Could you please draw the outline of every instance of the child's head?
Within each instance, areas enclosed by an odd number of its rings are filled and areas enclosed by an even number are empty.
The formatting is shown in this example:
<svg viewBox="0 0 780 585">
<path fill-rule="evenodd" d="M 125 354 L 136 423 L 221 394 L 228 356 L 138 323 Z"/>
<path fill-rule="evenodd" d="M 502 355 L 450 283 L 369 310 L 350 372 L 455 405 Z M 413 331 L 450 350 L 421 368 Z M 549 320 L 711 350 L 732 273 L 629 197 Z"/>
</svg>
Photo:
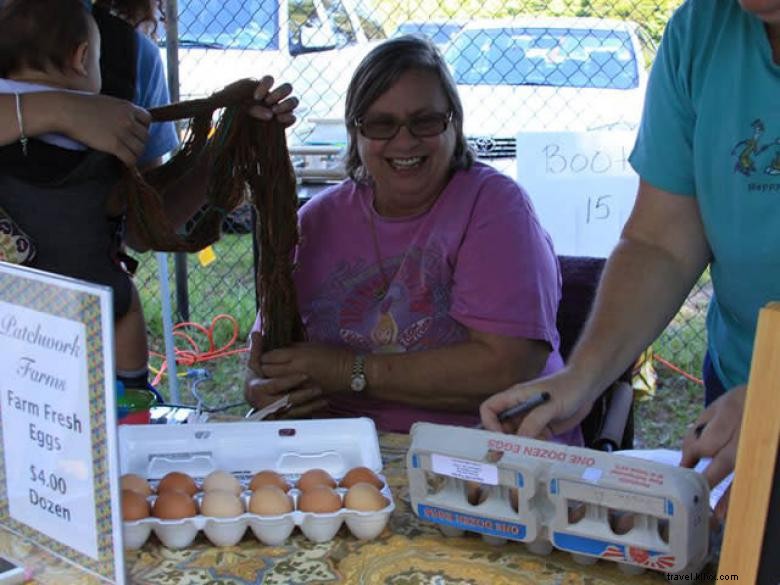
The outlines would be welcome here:
<svg viewBox="0 0 780 585">
<path fill-rule="evenodd" d="M 100 35 L 87 0 L 0 0 L 0 77 L 40 83 L 71 89 L 96 93 L 101 89 L 101 79 L 99 63 L 100 51 Z"/>
</svg>

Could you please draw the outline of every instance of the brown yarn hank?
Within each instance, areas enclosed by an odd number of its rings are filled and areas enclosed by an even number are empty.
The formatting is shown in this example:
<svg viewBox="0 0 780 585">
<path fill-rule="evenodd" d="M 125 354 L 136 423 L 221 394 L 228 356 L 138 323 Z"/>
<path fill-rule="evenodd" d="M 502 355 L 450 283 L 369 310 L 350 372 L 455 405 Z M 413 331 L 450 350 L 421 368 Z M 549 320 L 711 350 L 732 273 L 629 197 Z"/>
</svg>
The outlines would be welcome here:
<svg viewBox="0 0 780 585">
<path fill-rule="evenodd" d="M 292 275 L 293 268 L 292 255 L 298 241 L 296 180 L 287 148 L 284 127 L 276 121 L 261 121 L 249 115 L 248 109 L 254 102 L 253 95 L 258 81 L 246 79 L 237 82 L 205 99 L 187 101 L 149 110 L 154 121 L 191 120 L 188 137 L 180 150 L 165 164 L 142 176 L 136 171 L 122 183 L 128 202 L 128 208 L 140 237 L 154 250 L 196 252 L 215 242 L 221 236 L 221 226 L 226 215 L 245 202 L 251 202 L 257 213 L 256 242 L 260 257 L 256 278 L 263 334 L 263 352 L 305 340 L 305 331 L 300 317 Z M 178 233 L 166 215 L 161 193 L 201 164 L 208 164 L 210 168 L 206 190 L 206 203 L 185 233 Z M 223 110 L 214 126 L 212 122 L 215 110 Z"/>
</svg>

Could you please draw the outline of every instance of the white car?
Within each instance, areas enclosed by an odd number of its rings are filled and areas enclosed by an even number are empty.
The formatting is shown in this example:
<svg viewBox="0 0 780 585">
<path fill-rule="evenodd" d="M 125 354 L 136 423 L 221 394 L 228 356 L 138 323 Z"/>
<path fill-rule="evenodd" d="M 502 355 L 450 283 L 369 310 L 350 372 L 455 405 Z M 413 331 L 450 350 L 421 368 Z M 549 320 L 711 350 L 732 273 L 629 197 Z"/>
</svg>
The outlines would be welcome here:
<svg viewBox="0 0 780 585">
<path fill-rule="evenodd" d="M 278 81 L 291 82 L 301 103 L 296 112 L 300 122 L 292 129 L 292 143 L 302 143 L 311 130 L 309 119 L 317 117 L 343 118 L 343 106 L 347 85 L 354 69 L 367 52 L 386 37 L 382 27 L 372 19 L 366 5 L 356 0 L 179 0 L 178 29 L 179 85 L 180 99 L 188 99 L 205 96 L 240 78 L 271 74 Z M 162 58 L 166 61 L 167 48 L 162 46 Z"/>
<path fill-rule="evenodd" d="M 582 131 L 608 129 L 636 130 L 640 121 L 647 81 L 647 74 L 640 29 L 636 23 L 611 19 L 523 17 L 510 19 L 475 21 L 466 26 L 450 43 L 445 55 L 454 77 L 465 111 L 464 126 L 467 137 L 479 156 L 486 159 L 515 158 L 516 135 L 523 131 Z"/>
</svg>

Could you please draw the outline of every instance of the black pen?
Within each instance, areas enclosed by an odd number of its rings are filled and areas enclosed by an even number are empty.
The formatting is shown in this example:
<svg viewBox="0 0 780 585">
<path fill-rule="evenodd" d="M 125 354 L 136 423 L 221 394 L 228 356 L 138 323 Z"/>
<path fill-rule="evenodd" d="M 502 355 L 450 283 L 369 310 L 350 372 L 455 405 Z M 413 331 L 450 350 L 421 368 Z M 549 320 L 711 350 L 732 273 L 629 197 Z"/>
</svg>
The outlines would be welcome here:
<svg viewBox="0 0 780 585">
<path fill-rule="evenodd" d="M 551 397 L 549 392 L 542 392 L 503 411 L 498 414 L 498 421 L 503 422 L 520 415 L 528 412 L 538 406 L 550 400 Z"/>
</svg>

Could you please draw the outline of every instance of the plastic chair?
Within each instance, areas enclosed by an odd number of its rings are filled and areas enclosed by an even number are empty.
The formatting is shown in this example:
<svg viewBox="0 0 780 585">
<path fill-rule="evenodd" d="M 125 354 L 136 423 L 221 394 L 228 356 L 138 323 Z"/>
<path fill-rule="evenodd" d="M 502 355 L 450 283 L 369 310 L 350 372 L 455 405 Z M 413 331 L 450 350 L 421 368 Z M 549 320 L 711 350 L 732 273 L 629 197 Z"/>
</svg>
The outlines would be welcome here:
<svg viewBox="0 0 780 585">
<path fill-rule="evenodd" d="M 606 389 L 594 403 L 593 408 L 581 424 L 586 447 L 607 451 L 633 448 L 634 427 L 633 414 L 633 388 L 631 384 L 632 366 L 625 371 Z M 566 361 L 580 334 L 592 306 L 598 284 L 606 261 L 602 258 L 558 256 L 562 274 L 562 296 L 557 315 L 557 325 L 561 339 L 560 352 Z"/>
</svg>

